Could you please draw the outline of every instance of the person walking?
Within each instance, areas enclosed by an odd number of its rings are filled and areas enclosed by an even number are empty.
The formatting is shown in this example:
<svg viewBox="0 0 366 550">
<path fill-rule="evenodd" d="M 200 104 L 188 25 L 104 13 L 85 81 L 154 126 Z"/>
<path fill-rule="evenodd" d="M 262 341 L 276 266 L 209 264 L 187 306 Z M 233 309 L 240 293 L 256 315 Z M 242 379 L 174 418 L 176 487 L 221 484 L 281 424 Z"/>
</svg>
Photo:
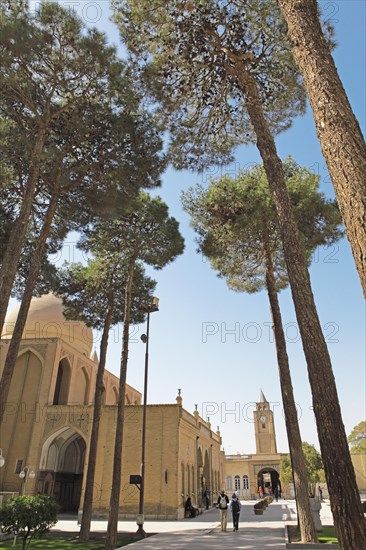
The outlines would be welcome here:
<svg viewBox="0 0 366 550">
<path fill-rule="evenodd" d="M 218 502 L 217 503 L 220 510 L 221 530 L 222 532 L 226 532 L 227 528 L 227 514 L 229 502 L 229 498 L 228 497 L 223 490 L 221 492 L 218 498 Z"/>
<path fill-rule="evenodd" d="M 210 496 L 209 490 L 206 488 L 203 494 L 205 501 L 206 506 L 206 510 L 210 509 L 209 508 Z"/>
<path fill-rule="evenodd" d="M 319 490 L 320 501 L 323 501 L 323 491 L 321 487 L 319 486 L 318 490 Z"/>
<path fill-rule="evenodd" d="M 233 531 L 238 531 L 239 519 L 241 507 L 241 504 L 235 493 L 232 495 L 232 499 L 230 503 L 230 508 L 232 513 L 233 525 Z"/>
</svg>

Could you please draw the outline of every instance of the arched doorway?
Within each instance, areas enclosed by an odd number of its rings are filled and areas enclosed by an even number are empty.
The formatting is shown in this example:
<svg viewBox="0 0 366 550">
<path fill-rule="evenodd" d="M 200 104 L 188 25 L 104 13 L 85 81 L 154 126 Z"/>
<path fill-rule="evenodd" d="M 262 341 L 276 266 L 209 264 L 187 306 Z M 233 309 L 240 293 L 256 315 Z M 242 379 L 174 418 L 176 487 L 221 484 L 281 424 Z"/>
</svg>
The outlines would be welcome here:
<svg viewBox="0 0 366 550">
<path fill-rule="evenodd" d="M 277 486 L 280 493 L 281 491 L 281 486 L 279 477 L 279 473 L 273 468 L 264 468 L 258 473 L 257 480 L 257 488 L 262 487 L 264 494 L 270 494 L 274 493 Z"/>
<path fill-rule="evenodd" d="M 81 494 L 86 446 L 85 441 L 75 429 L 69 427 L 65 427 L 54 434 L 44 443 L 42 451 L 40 472 L 39 470 L 37 490 L 41 493 L 53 495 L 60 506 L 62 511 L 77 511 L 79 507 Z"/>
</svg>

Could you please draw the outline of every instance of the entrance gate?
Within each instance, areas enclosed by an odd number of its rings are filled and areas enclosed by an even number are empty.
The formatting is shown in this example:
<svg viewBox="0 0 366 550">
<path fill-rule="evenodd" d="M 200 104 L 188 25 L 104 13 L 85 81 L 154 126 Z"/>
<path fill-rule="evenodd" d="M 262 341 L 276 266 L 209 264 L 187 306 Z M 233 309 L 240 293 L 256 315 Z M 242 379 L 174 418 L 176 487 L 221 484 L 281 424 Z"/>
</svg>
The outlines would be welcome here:
<svg viewBox="0 0 366 550">
<path fill-rule="evenodd" d="M 84 465 L 86 444 L 83 438 L 72 428 L 67 427 L 50 437 L 45 443 L 43 447 L 41 463 L 41 470 L 39 471 L 37 487 L 39 493 L 53 495 L 60 506 L 62 511 L 77 511 L 79 507 L 82 487 Z"/>
</svg>

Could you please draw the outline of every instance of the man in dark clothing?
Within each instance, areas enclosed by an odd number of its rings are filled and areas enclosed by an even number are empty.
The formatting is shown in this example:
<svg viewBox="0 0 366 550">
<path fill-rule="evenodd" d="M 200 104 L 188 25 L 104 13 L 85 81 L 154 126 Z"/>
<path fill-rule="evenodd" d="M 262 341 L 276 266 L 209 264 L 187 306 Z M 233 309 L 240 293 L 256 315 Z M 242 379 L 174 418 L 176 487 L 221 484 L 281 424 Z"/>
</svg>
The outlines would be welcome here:
<svg viewBox="0 0 366 550">
<path fill-rule="evenodd" d="M 208 490 L 207 488 L 204 492 L 204 497 L 206 505 L 206 510 L 210 509 L 209 508 L 209 497 L 210 495 Z"/>
<path fill-rule="evenodd" d="M 233 531 L 238 531 L 239 517 L 240 516 L 241 504 L 237 497 L 235 493 L 232 495 L 232 499 L 230 503 L 230 508 L 232 513 L 233 523 Z"/>
<path fill-rule="evenodd" d="M 190 517 L 192 517 L 192 518 L 196 517 L 197 512 L 196 508 L 192 505 L 191 499 L 189 496 L 185 504 L 185 511 L 190 513 Z"/>
</svg>

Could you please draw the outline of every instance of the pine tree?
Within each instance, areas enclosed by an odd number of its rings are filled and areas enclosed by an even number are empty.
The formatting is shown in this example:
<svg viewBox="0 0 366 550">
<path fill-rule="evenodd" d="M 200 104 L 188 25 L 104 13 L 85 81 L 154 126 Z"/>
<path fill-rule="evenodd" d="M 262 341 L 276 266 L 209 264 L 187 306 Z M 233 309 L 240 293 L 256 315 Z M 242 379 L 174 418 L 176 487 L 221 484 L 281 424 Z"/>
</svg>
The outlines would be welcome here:
<svg viewBox="0 0 366 550">
<path fill-rule="evenodd" d="M 179 232 L 178 223 L 174 218 L 168 216 L 168 209 L 165 203 L 158 197 L 153 199 L 146 193 L 141 192 L 136 199 L 129 212 L 107 222 L 99 222 L 91 229 L 85 231 L 81 246 L 95 254 L 102 250 L 107 250 L 112 254 L 117 251 L 123 250 L 127 265 L 127 278 L 124 293 L 124 301 L 125 307 L 123 316 L 124 322 L 119 384 L 119 393 L 116 426 L 111 497 L 105 550 L 112 550 L 116 547 L 118 518 L 122 470 L 122 451 L 124 416 L 126 382 L 128 359 L 129 328 L 131 312 L 132 292 L 135 274 L 136 264 L 139 260 L 160 270 L 184 251 L 184 242 Z"/>
<path fill-rule="evenodd" d="M 317 536 L 311 513 L 308 495 L 308 485 L 296 407 L 278 295 L 279 291 L 289 285 L 280 234 L 273 204 L 270 197 L 268 185 L 263 167 L 259 166 L 240 174 L 235 178 L 226 177 L 212 180 L 207 190 L 199 186 L 182 195 L 184 207 L 192 217 L 192 224 L 199 234 L 199 249 L 208 257 L 213 268 L 226 279 L 229 287 L 235 291 L 253 293 L 266 288 L 270 304 L 277 354 L 277 358 L 287 434 L 292 462 L 301 540 L 317 541 Z M 327 202 L 318 191 L 319 178 L 305 169 L 300 168 L 291 158 L 284 162 L 286 182 L 299 226 L 307 257 L 310 258 L 314 248 L 322 244 L 329 244 L 341 236 L 339 226 L 341 219 L 336 205 L 332 201 Z"/>
<path fill-rule="evenodd" d="M 344 222 L 365 297 L 366 297 L 366 184 L 365 180 L 366 166 L 366 145 L 358 122 L 354 114 L 331 54 L 328 42 L 325 37 L 319 20 L 319 9 L 317 0 L 304 1 L 300 0 L 279 0 L 279 4 L 288 26 L 288 33 L 291 43 L 293 54 L 301 72 L 312 109 L 318 136 L 323 154 L 327 164 Z"/>
<path fill-rule="evenodd" d="M 366 421 L 362 421 L 354 427 L 351 433 L 348 437 L 348 441 L 350 445 L 352 453 L 366 453 Z"/>
<path fill-rule="evenodd" d="M 108 83 L 120 70 L 113 48 L 106 46 L 104 35 L 92 29 L 87 31 L 74 14 L 55 3 L 43 2 L 32 16 L 22 3 L 16 1 L 9 4 L 10 8 L 2 12 L 2 24 L 0 32 L 0 50 L 2 58 L 2 70 L 0 78 L 0 86 L 2 90 L 1 114 L 5 120 L 14 124 L 17 132 L 22 134 L 21 143 L 29 142 L 25 150 L 28 155 L 28 171 L 23 173 L 23 185 L 21 201 L 7 237 L 0 274 L 0 334 L 2 329 L 13 283 L 18 265 L 32 207 L 37 190 L 46 143 L 52 129 L 59 124 L 60 120 L 78 123 L 82 106 L 108 98 Z"/>
<path fill-rule="evenodd" d="M 43 143 L 43 154 L 38 167 L 37 185 L 34 189 L 34 194 L 25 204 L 25 197 L 18 192 L 18 210 L 31 213 L 37 203 L 42 203 L 45 211 L 39 222 L 40 228 L 36 239 L 18 316 L 4 366 L 0 386 L 1 407 L 0 416 L 1 421 L 26 319 L 55 216 L 68 202 L 68 208 L 64 215 L 70 214 L 70 224 L 85 221 L 102 210 L 113 210 L 117 195 L 125 206 L 137 192 L 141 185 L 148 187 L 159 185 L 161 172 L 166 164 L 161 154 L 162 142 L 154 118 L 138 108 L 142 100 L 134 92 L 127 67 L 112 56 L 107 63 L 110 73 L 105 69 L 92 73 L 78 89 L 72 105 L 72 113 L 63 103 L 54 105 L 55 113 Z M 25 237 L 19 229 L 20 219 L 24 218 L 20 214 L 10 225 L 8 232 L 9 238 L 3 260 L 1 271 L 9 275 L 21 259 L 21 252 Z M 5 158 L 27 190 L 29 184 L 27 174 L 31 171 L 32 157 L 32 153 L 19 158 L 9 155 Z M 39 19 L 45 26 L 60 25 L 66 34 L 70 32 L 68 23 L 58 21 L 65 11 L 45 5 Z M 9 285 L 4 286 L 2 315 L 5 319 L 7 293 L 11 291 L 15 274 L 7 279 Z M 20 248 L 16 264 L 11 261 L 7 252 L 11 252 L 13 259 L 16 251 L 12 247 L 12 233 Z M 98 36 L 101 48 L 96 57 L 96 61 L 110 53 L 109 48 L 102 48 L 103 35 Z M 19 132 L 19 125 L 15 125 L 15 131 L 21 134 L 22 142 L 26 141 L 27 132 Z M 41 72 L 38 85 L 46 86 L 47 79 Z M 74 84 L 66 83 L 64 91 L 68 89 L 72 96 Z M 70 26 L 80 24 L 73 16 L 69 21 Z M 100 95 L 89 97 L 90 87 Z M 10 131 L 6 137 L 8 143 L 13 135 Z M 39 27 L 34 23 L 31 29 L 35 32 Z M 90 48 L 90 39 L 83 47 Z M 29 228 L 28 218 L 23 229 Z M 41 65 L 42 58 L 33 61 Z M 81 62 L 83 49 L 78 54 Z"/>
</svg>

